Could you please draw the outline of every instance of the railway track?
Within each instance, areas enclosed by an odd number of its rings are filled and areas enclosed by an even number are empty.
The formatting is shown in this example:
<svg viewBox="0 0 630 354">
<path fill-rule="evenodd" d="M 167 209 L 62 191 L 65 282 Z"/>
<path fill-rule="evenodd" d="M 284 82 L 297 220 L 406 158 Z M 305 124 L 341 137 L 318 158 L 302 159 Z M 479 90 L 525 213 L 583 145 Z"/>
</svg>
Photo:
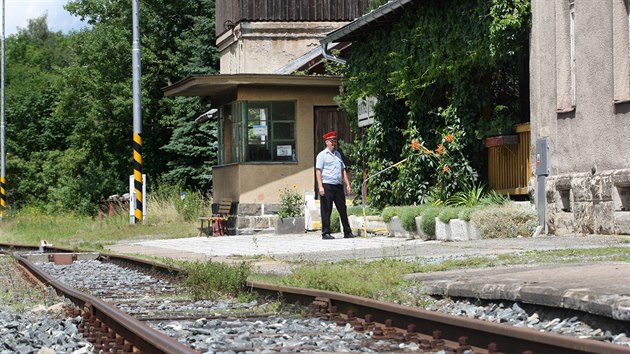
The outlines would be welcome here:
<svg viewBox="0 0 630 354">
<path fill-rule="evenodd" d="M 616 345 L 464 318 L 337 293 L 250 282 L 251 289 L 266 299 L 279 299 L 286 304 L 299 304 L 308 309 L 309 318 L 296 315 L 278 314 L 270 308 L 268 302 L 233 303 L 197 302 L 185 298 L 185 292 L 177 285 L 177 271 L 157 264 L 128 257 L 99 254 L 73 254 L 66 250 L 54 253 L 27 254 L 37 249 L 21 248 L 15 255 L 16 260 L 35 275 L 40 281 L 53 287 L 80 307 L 84 321 L 81 331 L 102 352 L 189 353 L 210 350 L 215 351 L 254 352 L 257 345 L 269 351 L 388 351 L 401 351 L 462 353 L 630 353 L 630 349 Z M 115 270 L 101 271 L 100 267 L 121 267 L 138 272 L 144 281 L 137 286 L 125 280 L 107 279 L 98 281 L 96 274 L 104 273 L 113 274 L 124 272 Z M 190 346 L 190 341 L 207 340 L 211 337 L 219 337 L 221 344 L 211 346 Z M 357 345 L 340 348 L 333 343 L 349 341 L 348 337 L 356 341 Z M 71 269 L 85 269 L 91 276 L 70 275 Z M 323 323 L 317 331 L 307 325 L 313 318 L 318 319 L 317 324 Z M 16 251 L 17 247 L 0 245 L 0 249 Z M 83 283 L 68 285 L 70 279 L 82 279 Z M 194 333 L 182 340 L 181 333 Z M 288 334 L 288 327 L 295 328 L 295 333 Z"/>
</svg>

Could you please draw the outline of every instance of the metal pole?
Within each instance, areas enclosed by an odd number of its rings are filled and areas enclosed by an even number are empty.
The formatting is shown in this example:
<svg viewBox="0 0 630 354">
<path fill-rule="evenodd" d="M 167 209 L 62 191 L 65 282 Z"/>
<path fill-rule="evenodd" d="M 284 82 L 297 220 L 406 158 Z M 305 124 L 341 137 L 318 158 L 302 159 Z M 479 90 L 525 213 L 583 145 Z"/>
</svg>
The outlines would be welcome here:
<svg viewBox="0 0 630 354">
<path fill-rule="evenodd" d="M 0 64 L 1 68 L 0 93 L 0 158 L 0 223 L 3 219 L 5 210 L 7 205 L 6 202 L 6 193 L 5 146 L 5 70 L 5 0 L 2 0 L 2 24 L 1 47 L 1 59 Z"/>
<path fill-rule="evenodd" d="M 135 223 L 144 222 L 143 209 L 143 203 L 144 199 L 143 192 L 142 163 L 142 116 L 141 93 L 141 72 L 140 49 L 139 9 L 139 0 L 133 0 L 132 5 L 132 21 L 133 31 L 132 54 L 133 78 L 133 147 L 134 169 L 134 190 L 136 202 L 135 205 Z"/>
</svg>

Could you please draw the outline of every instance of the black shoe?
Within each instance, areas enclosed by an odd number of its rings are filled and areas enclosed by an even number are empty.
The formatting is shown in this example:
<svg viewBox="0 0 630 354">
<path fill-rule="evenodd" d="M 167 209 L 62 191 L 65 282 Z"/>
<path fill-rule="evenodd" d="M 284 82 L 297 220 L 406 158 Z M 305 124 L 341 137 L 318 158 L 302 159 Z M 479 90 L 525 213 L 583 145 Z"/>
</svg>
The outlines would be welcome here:
<svg viewBox="0 0 630 354">
<path fill-rule="evenodd" d="M 357 237 L 355 235 L 351 233 L 346 233 L 348 234 L 344 234 L 344 238 L 353 238 Z"/>
<path fill-rule="evenodd" d="M 335 237 L 334 237 L 329 234 L 324 234 L 323 236 L 322 234 L 322 239 L 326 240 L 335 239 Z"/>
</svg>

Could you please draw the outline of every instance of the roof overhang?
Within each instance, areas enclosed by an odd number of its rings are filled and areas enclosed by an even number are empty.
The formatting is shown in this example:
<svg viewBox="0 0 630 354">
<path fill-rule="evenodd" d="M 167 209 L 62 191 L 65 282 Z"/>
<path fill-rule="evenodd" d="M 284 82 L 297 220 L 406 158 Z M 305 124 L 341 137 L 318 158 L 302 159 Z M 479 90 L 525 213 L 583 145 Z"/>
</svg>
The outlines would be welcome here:
<svg viewBox="0 0 630 354">
<path fill-rule="evenodd" d="M 403 8 L 407 5 L 411 4 L 416 0 L 395 0 L 387 3 L 346 25 L 330 33 L 324 38 L 319 41 L 325 49 L 328 43 L 339 42 L 353 42 L 363 37 L 367 34 L 384 28 L 389 29 L 393 23 L 397 23 L 404 13 Z"/>
<path fill-rule="evenodd" d="M 195 75 L 188 77 L 162 89 L 166 97 L 181 96 L 210 96 L 214 104 L 222 104 L 235 100 L 238 88 L 242 86 L 270 87 L 339 87 L 341 84 L 341 77 L 335 76 L 317 76 L 295 75 L 261 74 L 222 74 L 218 75 Z"/>
</svg>

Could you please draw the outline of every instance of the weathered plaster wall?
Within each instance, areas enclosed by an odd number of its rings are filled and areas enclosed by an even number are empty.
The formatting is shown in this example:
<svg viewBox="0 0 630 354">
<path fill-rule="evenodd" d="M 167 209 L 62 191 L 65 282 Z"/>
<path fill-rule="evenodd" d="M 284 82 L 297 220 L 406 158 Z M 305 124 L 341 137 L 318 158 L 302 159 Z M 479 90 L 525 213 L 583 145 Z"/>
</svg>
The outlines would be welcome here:
<svg viewBox="0 0 630 354">
<path fill-rule="evenodd" d="M 216 41 L 221 54 L 220 63 L 220 74 L 249 73 L 272 73 L 277 69 L 317 47 L 320 39 L 330 32 L 348 23 L 346 22 L 243 22 L 236 25 L 233 29 L 222 34 Z"/>
<path fill-rule="evenodd" d="M 618 7 L 621 0 L 603 1 L 575 0 L 574 36 L 575 50 L 575 100 L 571 106 L 571 74 L 569 18 L 568 0 L 532 0 L 532 26 L 530 54 L 530 81 L 532 152 L 538 138 L 549 137 L 550 145 L 550 175 L 546 189 L 547 221 L 550 231 L 556 233 L 571 232 L 628 233 L 630 229 L 622 225 L 627 212 L 615 208 L 614 196 L 625 190 L 623 186 L 630 167 L 630 103 L 615 102 L 615 85 L 627 78 L 621 78 L 627 71 L 615 71 L 613 49 L 619 39 L 613 36 L 613 9 Z"/>
</svg>

